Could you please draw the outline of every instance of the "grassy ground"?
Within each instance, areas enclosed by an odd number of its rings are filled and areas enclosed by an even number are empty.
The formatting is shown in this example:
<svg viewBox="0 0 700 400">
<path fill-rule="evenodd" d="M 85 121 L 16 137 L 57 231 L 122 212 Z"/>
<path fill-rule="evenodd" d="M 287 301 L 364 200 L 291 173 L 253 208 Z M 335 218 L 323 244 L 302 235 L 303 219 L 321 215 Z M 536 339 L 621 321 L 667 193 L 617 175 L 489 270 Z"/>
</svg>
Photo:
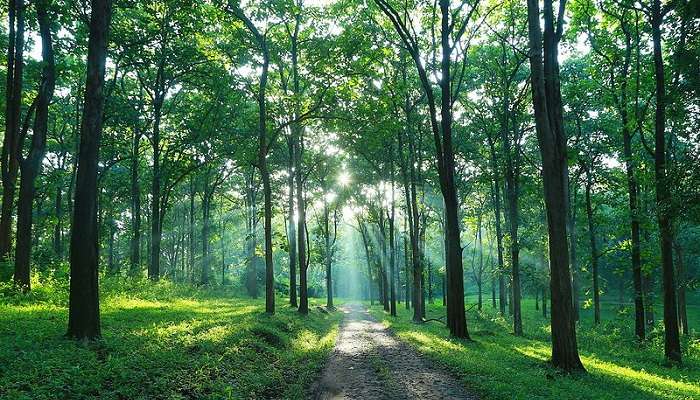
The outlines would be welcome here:
<svg viewBox="0 0 700 400">
<path fill-rule="evenodd" d="M 524 339 L 510 334 L 510 321 L 496 315 L 488 302 L 481 314 L 473 310 L 468 313 L 468 325 L 473 342 L 450 339 L 448 331 L 442 323 L 430 322 L 420 326 L 410 322 L 411 313 L 401 306 L 398 318 L 392 318 L 383 312 L 380 305 L 373 308 L 373 314 L 396 332 L 398 337 L 460 376 L 467 386 L 485 399 L 668 399 L 700 399 L 700 339 L 696 334 L 683 340 L 684 364 L 680 367 L 669 367 L 664 364 L 662 332 L 656 330 L 650 333 L 648 342 L 641 344 L 632 339 L 634 334 L 629 315 L 619 315 L 612 309 L 605 310 L 606 321 L 596 328 L 588 320 L 588 313 L 584 312 L 578 334 L 579 349 L 588 374 L 579 376 L 563 376 L 548 365 L 550 350 L 548 321 L 534 307 L 534 300 L 523 301 Z M 441 305 L 429 306 L 428 317 L 439 317 L 445 313 Z M 692 326 L 694 320 L 700 323 L 700 310 L 692 309 L 689 318 Z"/>
<path fill-rule="evenodd" d="M 274 316 L 264 315 L 264 301 L 232 297 L 232 291 L 204 291 L 166 283 L 104 281 L 102 285 L 102 343 L 83 344 L 62 338 L 68 323 L 64 289 L 54 284 L 39 286 L 29 295 L 17 295 L 4 288 L 0 295 L 0 399 L 125 399 L 181 399 L 204 398 L 219 399 L 306 398 L 309 385 L 316 377 L 335 340 L 340 315 L 323 313 L 314 309 L 308 317 L 301 317 L 287 306 L 284 299 L 278 299 L 278 313 Z"/>
</svg>

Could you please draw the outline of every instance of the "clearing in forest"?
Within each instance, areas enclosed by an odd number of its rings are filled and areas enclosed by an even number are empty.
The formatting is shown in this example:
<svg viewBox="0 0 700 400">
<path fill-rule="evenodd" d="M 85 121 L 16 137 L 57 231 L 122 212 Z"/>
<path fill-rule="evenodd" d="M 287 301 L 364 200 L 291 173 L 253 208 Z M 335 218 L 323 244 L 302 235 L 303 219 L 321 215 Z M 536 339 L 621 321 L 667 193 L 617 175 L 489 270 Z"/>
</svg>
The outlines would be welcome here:
<svg viewBox="0 0 700 400">
<path fill-rule="evenodd" d="M 378 399 L 477 399 L 475 395 L 469 393 L 460 381 L 448 373 L 438 368 L 407 345 L 397 340 L 385 326 L 371 317 L 364 307 L 357 305 L 349 305 L 342 309 L 345 315 L 335 348 L 314 391 L 316 400 L 341 399 Z"/>
</svg>

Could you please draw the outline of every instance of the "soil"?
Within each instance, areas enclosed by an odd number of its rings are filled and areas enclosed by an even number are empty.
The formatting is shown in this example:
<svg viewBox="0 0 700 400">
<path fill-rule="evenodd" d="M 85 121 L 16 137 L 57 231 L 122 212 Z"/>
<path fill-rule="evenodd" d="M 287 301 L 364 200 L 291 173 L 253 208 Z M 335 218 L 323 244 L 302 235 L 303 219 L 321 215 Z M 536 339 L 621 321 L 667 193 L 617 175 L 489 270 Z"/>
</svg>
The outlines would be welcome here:
<svg viewBox="0 0 700 400">
<path fill-rule="evenodd" d="M 361 305 L 349 305 L 338 310 L 345 313 L 335 348 L 326 365 L 320 379 L 313 388 L 314 398 L 318 400 L 332 400 L 348 399 L 359 400 L 438 399 L 456 399 L 475 400 L 479 398 L 468 391 L 458 379 L 436 366 L 409 346 L 399 341 L 384 325 L 372 318 Z"/>
</svg>

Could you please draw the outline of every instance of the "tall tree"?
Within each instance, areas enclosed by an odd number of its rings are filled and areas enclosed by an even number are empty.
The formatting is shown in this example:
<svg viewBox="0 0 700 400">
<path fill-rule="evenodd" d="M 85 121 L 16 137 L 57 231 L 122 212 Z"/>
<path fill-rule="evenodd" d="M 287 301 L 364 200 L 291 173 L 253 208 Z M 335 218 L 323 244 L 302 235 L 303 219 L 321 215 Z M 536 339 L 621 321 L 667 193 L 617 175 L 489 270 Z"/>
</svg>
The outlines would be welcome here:
<svg viewBox="0 0 700 400">
<path fill-rule="evenodd" d="M 100 141 L 102 132 L 104 99 L 104 80 L 109 30 L 112 13 L 112 0 L 92 0 L 89 33 L 87 64 L 87 73 L 81 129 L 80 151 L 78 159 L 70 251 L 70 283 L 68 329 L 67 336 L 79 339 L 94 339 L 101 336 L 100 321 L 98 279 L 98 268 L 97 175 Z"/>
<path fill-rule="evenodd" d="M 453 54 L 457 44 L 469 45 L 462 43 L 464 34 L 468 29 L 473 16 L 479 6 L 478 2 L 470 4 L 463 16 L 460 12 L 462 5 L 455 14 L 449 0 L 439 0 L 440 30 L 440 73 L 443 78 L 439 80 L 440 102 L 436 101 L 432 85 L 425 67 L 423 58 L 408 9 L 400 13 L 386 0 L 374 0 L 383 13 L 388 17 L 409 53 L 417 69 L 421 86 L 426 96 L 430 118 L 430 124 L 434 139 L 436 160 L 440 186 L 444 201 L 446 214 L 447 278 L 447 324 L 453 337 L 469 338 L 465 317 L 462 248 L 460 241 L 460 224 L 457 188 L 455 181 L 455 158 L 452 133 L 453 123 L 453 106 L 460 89 L 457 76 L 451 72 Z M 462 48 L 465 58 L 467 52 Z M 438 121 L 438 107 L 440 116 Z"/>
<path fill-rule="evenodd" d="M 540 14 L 539 0 L 528 0 L 528 33 L 530 48 L 531 87 L 537 135 L 542 161 L 542 171 L 549 237 L 551 308 L 552 360 L 554 366 L 568 372 L 585 370 L 579 358 L 573 314 L 571 275 L 569 267 L 566 221 L 566 187 L 567 163 L 566 136 L 563 127 L 563 109 L 560 90 L 558 52 L 558 46 L 562 36 L 565 13 L 565 1 L 559 2 L 559 10 L 555 19 L 552 0 L 544 0 L 543 15 Z M 542 15 L 544 19 L 544 32 L 539 24 Z"/>
<path fill-rule="evenodd" d="M 229 2 L 229 8 L 236 17 L 243 22 L 246 28 L 252 35 L 256 44 L 260 49 L 262 57 L 262 66 L 260 74 L 257 97 L 258 105 L 258 155 L 256 166 L 260 172 L 261 179 L 263 184 L 264 208 L 264 234 L 266 277 L 266 312 L 272 314 L 275 310 L 274 279 L 274 273 L 272 235 L 272 193 L 269 170 L 267 160 L 268 154 L 273 142 L 268 136 L 267 127 L 267 102 L 266 93 L 270 61 L 270 52 L 268 46 L 267 35 L 262 33 L 238 5 Z"/>
<path fill-rule="evenodd" d="M 623 141 L 623 152 L 628 192 L 631 238 L 631 256 L 635 311 L 635 334 L 640 339 L 645 339 L 644 304 L 642 285 L 642 269 L 640 231 L 639 188 L 637 161 L 633 151 L 633 122 L 630 114 L 630 106 L 636 106 L 633 114 L 637 119 L 641 119 L 638 98 L 635 102 L 629 101 L 629 83 L 634 44 L 630 18 L 632 14 L 629 10 L 623 9 L 621 13 L 616 14 L 604 7 L 604 16 L 616 22 L 619 28 L 617 34 L 621 33 L 623 45 L 611 39 L 615 37 L 605 27 L 602 32 L 596 29 L 593 11 L 597 9 L 596 5 L 590 4 L 586 22 L 588 37 L 594 54 L 598 56 L 607 70 L 607 88 L 620 119 L 620 125 Z M 641 121 L 634 121 L 639 125 Z M 640 43 L 635 44 L 639 47 Z"/>
<path fill-rule="evenodd" d="M 17 215 L 17 241 L 15 255 L 15 269 L 14 280 L 16 284 L 29 290 L 30 284 L 30 264 L 32 241 L 32 212 L 35 193 L 35 182 L 40 170 L 46 149 L 46 145 L 48 125 L 49 105 L 53 96 L 55 84 L 55 67 L 51 26 L 52 17 L 49 13 L 50 2 L 46 0 L 36 1 L 36 10 L 42 44 L 42 60 L 43 64 L 41 81 L 37 96 L 34 101 L 35 113 L 30 150 L 26 157 L 22 156 L 23 143 L 26 135 L 25 129 L 20 134 L 16 157 L 17 157 L 21 173 Z"/>
<path fill-rule="evenodd" d="M 24 0 L 8 0 L 8 14 L 9 22 L 7 64 L 5 131 L 0 162 L 0 168 L 2 176 L 2 203 L 0 211 L 0 259 L 6 259 L 10 254 L 12 243 L 12 218 L 17 176 L 19 167 L 17 155 L 21 124 L 21 116 L 23 85 L 25 34 L 25 10 L 26 6 Z"/>
<path fill-rule="evenodd" d="M 665 77 L 665 68 L 662 50 L 662 37 L 661 33 L 664 17 L 673 8 L 667 7 L 661 7 L 661 0 L 652 0 L 647 10 L 652 30 L 654 73 L 656 83 L 655 136 L 655 150 L 654 154 L 657 219 L 659 229 L 661 245 L 661 260 L 663 280 L 664 306 L 665 358 L 671 362 L 681 362 L 681 354 L 675 281 L 674 277 L 673 254 L 673 238 L 670 207 L 671 199 L 671 194 L 667 175 L 666 130 L 666 105 L 667 101 Z"/>
</svg>

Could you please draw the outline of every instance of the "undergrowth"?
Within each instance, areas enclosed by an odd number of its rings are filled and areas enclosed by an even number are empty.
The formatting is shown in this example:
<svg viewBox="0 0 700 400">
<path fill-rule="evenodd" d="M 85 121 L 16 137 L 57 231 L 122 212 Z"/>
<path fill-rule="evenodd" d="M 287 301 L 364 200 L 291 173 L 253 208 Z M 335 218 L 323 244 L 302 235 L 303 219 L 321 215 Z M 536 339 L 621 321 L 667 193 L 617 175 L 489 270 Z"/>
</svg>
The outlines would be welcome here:
<svg viewBox="0 0 700 400">
<path fill-rule="evenodd" d="M 278 299 L 278 311 L 273 317 L 264 313 L 264 300 L 241 297 L 238 290 L 224 287 L 200 288 L 165 281 L 157 282 L 119 278 L 101 280 L 102 341 L 84 344 L 64 338 L 67 322 L 67 286 L 53 279 L 36 282 L 29 294 L 19 293 L 9 285 L 0 285 L 0 398 L 5 399 L 200 399 L 305 398 L 336 338 L 340 313 L 322 313 L 314 307 L 307 317 L 302 317 L 282 299 Z"/>
</svg>

